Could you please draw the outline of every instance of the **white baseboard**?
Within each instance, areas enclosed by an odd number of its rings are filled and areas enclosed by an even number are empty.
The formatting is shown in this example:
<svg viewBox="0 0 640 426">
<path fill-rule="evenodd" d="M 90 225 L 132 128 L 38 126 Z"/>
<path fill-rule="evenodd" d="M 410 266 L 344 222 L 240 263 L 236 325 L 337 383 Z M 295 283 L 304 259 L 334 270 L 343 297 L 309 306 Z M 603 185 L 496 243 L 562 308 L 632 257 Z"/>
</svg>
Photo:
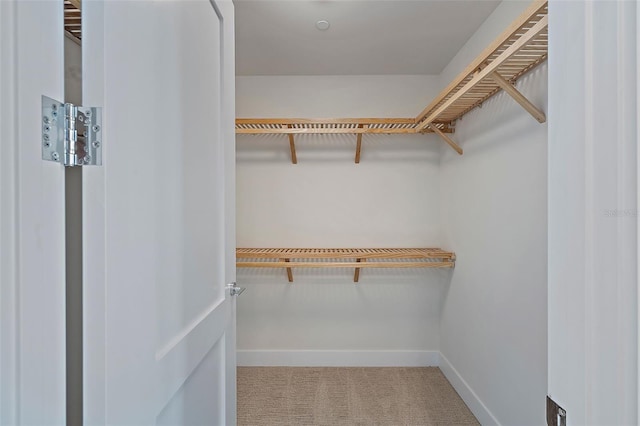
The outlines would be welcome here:
<svg viewBox="0 0 640 426">
<path fill-rule="evenodd" d="M 436 351 L 346 351 L 302 350 L 286 351 L 264 350 L 237 350 L 237 366 L 291 366 L 300 367 L 304 366 L 325 367 L 415 367 L 438 366 L 440 353 Z"/>
<path fill-rule="evenodd" d="M 489 410 L 479 398 L 478 396 L 443 354 L 439 353 L 439 358 L 440 362 L 439 367 L 445 376 L 478 420 L 483 426 L 495 425 L 500 426 L 500 424 Z"/>
</svg>

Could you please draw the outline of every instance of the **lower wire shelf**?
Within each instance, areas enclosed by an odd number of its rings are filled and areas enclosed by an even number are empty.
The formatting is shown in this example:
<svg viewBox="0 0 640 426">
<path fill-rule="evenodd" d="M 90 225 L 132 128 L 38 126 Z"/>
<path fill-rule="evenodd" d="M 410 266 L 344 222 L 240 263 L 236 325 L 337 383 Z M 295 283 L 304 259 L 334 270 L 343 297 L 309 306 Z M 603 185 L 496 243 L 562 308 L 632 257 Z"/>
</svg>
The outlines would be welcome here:
<svg viewBox="0 0 640 426">
<path fill-rule="evenodd" d="M 436 248 L 341 248 L 337 249 L 327 248 L 236 248 L 237 268 L 286 268 L 288 282 L 293 282 L 293 275 L 292 268 L 355 268 L 354 277 L 354 282 L 359 282 L 360 268 L 451 268 L 455 266 L 455 253 Z"/>
</svg>

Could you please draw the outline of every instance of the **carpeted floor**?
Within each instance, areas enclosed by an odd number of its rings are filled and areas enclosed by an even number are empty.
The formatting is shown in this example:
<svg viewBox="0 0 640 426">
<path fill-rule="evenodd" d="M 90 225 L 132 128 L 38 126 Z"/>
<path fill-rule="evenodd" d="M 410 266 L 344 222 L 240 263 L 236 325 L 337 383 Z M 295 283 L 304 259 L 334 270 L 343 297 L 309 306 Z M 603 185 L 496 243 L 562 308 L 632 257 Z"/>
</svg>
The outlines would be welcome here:
<svg viewBox="0 0 640 426">
<path fill-rule="evenodd" d="M 443 425 L 479 425 L 473 415 L 439 369 L 435 367 L 415 368 L 379 368 L 239 367 L 238 372 L 238 426 L 368 425 L 390 426 L 411 425 L 420 426 Z"/>
</svg>

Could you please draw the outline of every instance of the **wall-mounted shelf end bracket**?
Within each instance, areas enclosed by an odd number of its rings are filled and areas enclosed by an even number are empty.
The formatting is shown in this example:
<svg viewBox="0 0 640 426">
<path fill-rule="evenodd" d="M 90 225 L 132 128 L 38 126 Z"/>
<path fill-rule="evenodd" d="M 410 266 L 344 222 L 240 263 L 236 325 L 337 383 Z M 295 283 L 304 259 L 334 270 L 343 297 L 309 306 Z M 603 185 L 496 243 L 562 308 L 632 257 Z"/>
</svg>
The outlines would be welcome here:
<svg viewBox="0 0 640 426">
<path fill-rule="evenodd" d="M 464 154 L 463 153 L 463 149 L 454 141 L 449 136 L 444 133 L 436 126 L 432 123 L 429 123 L 427 127 L 431 129 L 439 136 L 453 149 L 460 155 Z"/>
</svg>

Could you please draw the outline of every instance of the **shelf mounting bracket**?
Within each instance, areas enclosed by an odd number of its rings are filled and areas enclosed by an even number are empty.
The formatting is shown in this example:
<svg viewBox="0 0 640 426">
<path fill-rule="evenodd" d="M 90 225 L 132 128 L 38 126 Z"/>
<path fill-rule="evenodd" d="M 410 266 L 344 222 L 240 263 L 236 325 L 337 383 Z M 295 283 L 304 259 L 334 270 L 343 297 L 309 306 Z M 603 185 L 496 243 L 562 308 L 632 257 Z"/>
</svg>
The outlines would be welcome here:
<svg viewBox="0 0 640 426">
<path fill-rule="evenodd" d="M 358 283 L 359 282 L 360 268 L 358 267 L 359 268 L 355 268 L 354 277 L 354 283 Z M 357 257 L 356 262 L 360 263 L 362 262 L 366 262 L 366 259 L 362 258 L 358 258 Z"/>
<path fill-rule="evenodd" d="M 357 143 L 355 157 L 355 163 L 358 164 L 360 163 L 361 150 L 362 138 L 362 133 L 357 133 Z M 362 129 L 365 125 L 359 123 L 358 128 Z"/>
<path fill-rule="evenodd" d="M 292 164 L 297 164 L 297 158 L 295 144 L 293 132 L 288 134 L 290 148 L 291 158 Z M 292 126 L 290 123 L 287 127 L 291 130 Z"/>
<path fill-rule="evenodd" d="M 463 153 L 463 149 L 454 141 L 448 136 L 444 133 L 432 123 L 429 123 L 428 126 L 430 128 L 437 134 L 453 149 L 460 155 L 464 154 Z"/>
<path fill-rule="evenodd" d="M 287 274 L 288 282 L 292 283 L 293 281 L 293 279 L 292 268 L 288 267 L 286 269 Z M 280 260 L 288 264 L 290 261 L 290 259 L 286 258 L 284 258 Z"/>
<path fill-rule="evenodd" d="M 502 89 L 508 94 L 540 123 L 544 123 L 546 119 L 545 113 L 539 109 L 534 105 L 523 95 L 507 80 L 496 71 L 495 71 L 490 74 L 491 79 Z"/>
</svg>

